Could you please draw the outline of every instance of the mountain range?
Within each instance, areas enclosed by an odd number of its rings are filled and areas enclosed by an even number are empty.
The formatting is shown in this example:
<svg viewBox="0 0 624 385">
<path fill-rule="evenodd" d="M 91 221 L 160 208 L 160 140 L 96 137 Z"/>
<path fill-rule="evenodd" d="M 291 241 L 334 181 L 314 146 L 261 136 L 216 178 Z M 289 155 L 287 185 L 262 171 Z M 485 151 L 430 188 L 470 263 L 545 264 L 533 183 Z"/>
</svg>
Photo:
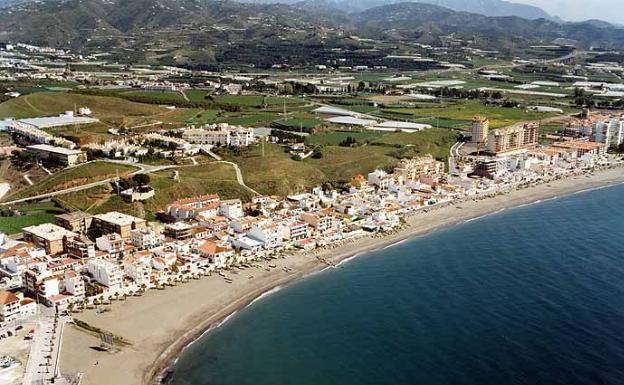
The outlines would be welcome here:
<svg viewBox="0 0 624 385">
<path fill-rule="evenodd" d="M 479 14 L 486 16 L 515 16 L 527 19 L 533 20 L 541 18 L 556 21 L 561 21 L 557 18 L 553 17 L 540 8 L 531 5 L 512 3 L 501 0 L 407 0 L 410 1 L 435 5 L 447 8 L 454 10 Z M 320 0 L 326 6 L 341 10 L 350 13 L 361 12 L 372 8 L 404 2 L 406 0 Z M 243 2 L 268 4 L 271 3 L 278 3 L 300 5 L 305 4 L 308 0 L 239 0 Z"/>
<path fill-rule="evenodd" d="M 352 36 L 390 43 L 411 44 L 416 43 L 439 44 L 441 37 L 451 34 L 481 43 L 478 48 L 501 50 L 513 55 L 510 49 L 521 45 L 550 43 L 557 39 L 575 40 L 580 47 L 601 46 L 607 48 L 624 48 L 624 30 L 604 22 L 592 21 L 580 23 L 559 22 L 549 17 L 530 19 L 517 16 L 491 16 L 455 10 L 437 5 L 411 2 L 383 5 L 362 10 L 337 9 L 334 5 L 355 0 L 306 0 L 291 4 L 264 4 L 209 0 L 9 0 L 14 3 L 4 7 L 0 13 L 0 41 L 13 41 L 90 51 L 122 51 L 122 58 L 152 59 L 161 62 L 179 63 L 180 59 L 194 63 L 249 62 L 259 65 L 280 61 L 322 62 L 328 60 L 338 60 L 344 50 L 356 52 L 363 64 L 373 55 L 384 55 L 378 45 L 368 46 Z M 497 0 L 474 0 L 470 4 L 512 4 Z M 460 0 L 424 0 L 453 5 L 468 4 Z M 379 0 L 359 0 L 373 3 Z M 542 15 L 536 10 L 534 16 Z"/>
</svg>

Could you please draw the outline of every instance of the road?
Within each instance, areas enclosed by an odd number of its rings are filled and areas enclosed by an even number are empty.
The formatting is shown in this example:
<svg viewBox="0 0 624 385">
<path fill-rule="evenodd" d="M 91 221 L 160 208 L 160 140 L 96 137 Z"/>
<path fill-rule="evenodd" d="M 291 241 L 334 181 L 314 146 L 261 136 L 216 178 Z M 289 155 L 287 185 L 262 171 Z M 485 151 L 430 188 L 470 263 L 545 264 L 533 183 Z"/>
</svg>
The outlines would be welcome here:
<svg viewBox="0 0 624 385">
<path fill-rule="evenodd" d="M 240 185 L 249 191 L 257 195 L 262 195 L 245 184 L 242 173 L 238 165 L 235 163 L 229 161 L 225 161 L 221 160 L 222 161 L 218 161 L 215 163 L 221 163 L 228 164 L 234 167 L 236 175 L 237 181 Z"/>
<path fill-rule="evenodd" d="M 450 149 L 449 157 L 448 161 L 449 173 L 453 174 L 456 168 L 456 165 L 455 158 L 460 157 L 459 149 L 466 143 L 464 142 L 456 142 Z"/>
<path fill-rule="evenodd" d="M 60 378 L 60 373 L 59 364 L 62 336 L 65 323 L 71 321 L 71 317 L 65 316 L 57 316 L 54 309 L 45 307 L 40 305 L 36 323 L 34 336 L 22 383 L 24 385 L 38 385 L 47 383 L 53 378 Z"/>
<path fill-rule="evenodd" d="M 5 206 L 45 199 L 69 193 L 77 192 L 95 187 L 109 184 L 116 181 L 118 177 L 114 177 L 98 181 L 61 190 L 51 192 L 14 200 L 0 203 L 0 206 Z M 158 166 L 136 163 L 125 161 L 108 161 L 106 162 L 135 166 L 140 169 L 130 174 L 130 175 L 141 174 L 148 174 L 168 169 L 179 167 L 175 165 L 162 165 Z"/>
</svg>

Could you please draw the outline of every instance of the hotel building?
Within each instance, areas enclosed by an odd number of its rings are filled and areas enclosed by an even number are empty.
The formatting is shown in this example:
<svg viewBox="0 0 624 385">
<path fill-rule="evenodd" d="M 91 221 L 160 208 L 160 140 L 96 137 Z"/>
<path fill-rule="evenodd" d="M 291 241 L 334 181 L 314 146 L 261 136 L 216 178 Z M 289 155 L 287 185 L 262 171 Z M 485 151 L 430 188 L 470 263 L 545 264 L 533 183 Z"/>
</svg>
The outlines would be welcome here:
<svg viewBox="0 0 624 385">
<path fill-rule="evenodd" d="M 474 116 L 472 123 L 472 137 L 471 141 L 474 143 L 484 144 L 488 140 L 489 126 L 489 121 L 487 118 L 479 116 Z"/>
</svg>

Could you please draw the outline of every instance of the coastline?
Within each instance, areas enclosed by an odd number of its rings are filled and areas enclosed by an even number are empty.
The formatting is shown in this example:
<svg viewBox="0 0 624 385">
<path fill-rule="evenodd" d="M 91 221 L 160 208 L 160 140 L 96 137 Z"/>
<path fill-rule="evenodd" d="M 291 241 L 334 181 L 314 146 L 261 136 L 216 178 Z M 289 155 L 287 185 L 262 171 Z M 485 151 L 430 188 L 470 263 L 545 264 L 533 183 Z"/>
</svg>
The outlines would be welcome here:
<svg viewBox="0 0 624 385">
<path fill-rule="evenodd" d="M 84 382 L 92 385 L 117 384 L 153 384 L 162 373 L 167 370 L 187 346 L 214 328 L 219 326 L 230 316 L 272 290 L 303 278 L 328 267 L 316 257 L 325 258 L 336 266 L 362 254 L 385 248 L 418 236 L 495 213 L 507 208 L 518 207 L 589 189 L 624 183 L 624 168 L 615 168 L 595 172 L 592 176 L 580 175 L 513 191 L 506 194 L 477 201 L 468 201 L 416 214 L 406 219 L 407 227 L 390 235 L 362 238 L 310 254 L 297 254 L 274 262 L 280 266 L 287 266 L 294 271 L 287 273 L 278 268 L 267 272 L 261 269 L 250 269 L 243 271 L 233 270 L 234 283 L 228 285 L 217 275 L 160 291 L 150 291 L 141 298 L 130 298 L 126 301 L 113 303 L 112 311 L 98 315 L 93 310 L 75 316 L 94 326 L 110 331 L 131 341 L 133 345 L 115 353 L 98 352 L 91 347 L 99 345 L 99 339 L 74 328 L 67 328 L 62 355 L 61 368 L 62 372 L 83 372 L 85 376 Z M 253 274 L 254 278 L 250 280 L 243 277 L 248 274 Z"/>
</svg>

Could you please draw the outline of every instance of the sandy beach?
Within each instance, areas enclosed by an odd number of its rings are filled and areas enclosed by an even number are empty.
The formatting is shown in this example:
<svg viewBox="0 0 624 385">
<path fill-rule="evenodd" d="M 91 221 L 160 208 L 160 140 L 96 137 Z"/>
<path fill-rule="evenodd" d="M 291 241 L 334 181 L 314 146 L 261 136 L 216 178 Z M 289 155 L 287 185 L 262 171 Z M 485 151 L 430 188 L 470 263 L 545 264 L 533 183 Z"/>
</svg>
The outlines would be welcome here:
<svg viewBox="0 0 624 385">
<path fill-rule="evenodd" d="M 62 343 L 61 368 L 62 373 L 84 372 L 83 384 L 96 385 L 133 385 L 153 383 L 155 377 L 170 365 L 183 348 L 207 330 L 217 325 L 230 314 L 244 307 L 264 293 L 276 287 L 285 285 L 327 267 L 317 257 L 326 258 L 334 264 L 360 253 L 381 248 L 415 236 L 508 208 L 568 194 L 578 191 L 624 182 L 624 169 L 616 168 L 597 172 L 590 176 L 577 176 L 511 192 L 507 194 L 478 201 L 469 201 L 416 214 L 408 218 L 406 228 L 389 236 L 364 238 L 310 255 L 298 254 L 273 261 L 278 267 L 269 271 L 257 268 L 243 270 L 235 269 L 228 273 L 233 279 L 233 283 L 227 283 L 216 274 L 163 290 L 152 290 L 139 297 L 133 297 L 112 303 L 112 311 L 100 314 L 91 310 L 75 315 L 76 318 L 125 338 L 132 344 L 116 352 L 103 352 L 92 349 L 100 344 L 99 337 L 85 332 L 73 326 L 66 328 Z M 293 270 L 287 273 L 282 270 L 283 265 Z M 251 274 L 253 279 L 246 278 Z"/>
</svg>

